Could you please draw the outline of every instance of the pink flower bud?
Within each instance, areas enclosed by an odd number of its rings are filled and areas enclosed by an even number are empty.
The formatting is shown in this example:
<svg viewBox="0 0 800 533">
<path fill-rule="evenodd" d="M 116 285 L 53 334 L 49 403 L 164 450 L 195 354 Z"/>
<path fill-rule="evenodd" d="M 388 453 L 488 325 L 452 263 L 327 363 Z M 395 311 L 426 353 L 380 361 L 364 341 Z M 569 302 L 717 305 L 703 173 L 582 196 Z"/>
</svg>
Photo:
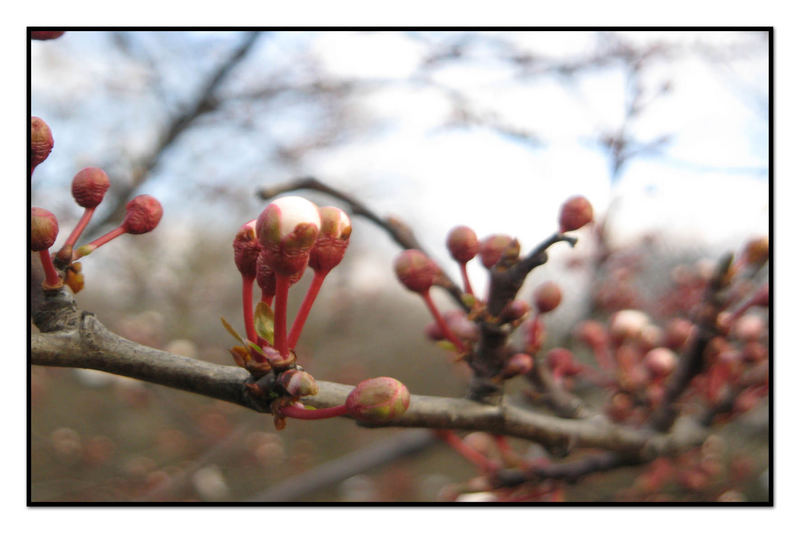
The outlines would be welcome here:
<svg viewBox="0 0 800 533">
<path fill-rule="evenodd" d="M 394 268 L 396 276 L 405 287 L 413 292 L 424 293 L 429 290 L 439 272 L 437 265 L 426 255 L 421 251 L 414 249 L 404 250 L 396 259 L 394 263 Z"/>
<path fill-rule="evenodd" d="M 400 416 L 407 410 L 410 400 L 410 394 L 405 385 L 395 379 L 388 377 L 379 377 L 362 381 L 351 391 L 346 400 L 346 406 L 349 414 L 358 420 L 377 423 L 386 422 Z"/>
<path fill-rule="evenodd" d="M 593 210 L 592 206 L 586 198 L 582 196 L 574 196 L 566 201 L 562 206 L 559 218 L 560 232 L 574 231 L 579 229 L 593 220 Z"/>
<path fill-rule="evenodd" d="M 475 233 L 471 228 L 462 225 L 454 228 L 449 232 L 446 241 L 447 247 L 453 259 L 460 263 L 466 263 L 476 256 L 480 248 L 480 244 Z"/>
<path fill-rule="evenodd" d="M 268 297 L 270 296 L 274 296 L 276 289 L 276 285 L 275 274 L 265 261 L 265 257 L 263 251 L 258 255 L 256 265 L 256 280 L 264 295 Z"/>
<path fill-rule="evenodd" d="M 617 312 L 612 315 L 610 323 L 610 333 L 613 339 L 618 342 L 625 340 L 636 340 L 640 338 L 646 326 L 649 326 L 649 317 L 641 311 L 628 309 L 630 310 L 622 310 Z"/>
<path fill-rule="evenodd" d="M 769 354 L 767 348 L 760 343 L 751 341 L 746 343 L 742 349 L 742 353 L 744 360 L 750 363 L 756 363 L 767 359 Z"/>
<path fill-rule="evenodd" d="M 532 371 L 534 364 L 534 360 L 529 354 L 522 352 L 518 352 L 510 357 L 505 364 L 502 373 L 503 377 L 508 378 L 519 375 L 525 375 Z"/>
<path fill-rule="evenodd" d="M 288 277 L 301 275 L 307 265 L 310 251 L 316 241 L 321 224 L 319 212 L 315 204 L 299 196 L 286 196 L 278 199 L 269 204 L 258 217 L 256 225 L 256 232 L 263 249 L 264 261 L 277 275 Z"/>
<path fill-rule="evenodd" d="M 621 422 L 629 418 L 633 411 L 634 405 L 633 401 L 629 394 L 622 392 L 617 392 L 611 399 L 606 409 L 609 418 L 616 422 Z"/>
<path fill-rule="evenodd" d="M 733 333 L 736 338 L 744 342 L 758 341 L 766 332 L 766 326 L 762 318 L 756 315 L 748 314 L 737 319 L 733 326 Z"/>
<path fill-rule="evenodd" d="M 57 219 L 50 211 L 36 207 L 31 207 L 31 250 L 36 252 L 49 249 L 54 243 L 57 237 L 59 229 Z"/>
<path fill-rule="evenodd" d="M 318 393 L 319 389 L 318 385 L 313 377 L 307 372 L 295 369 L 290 369 L 281 373 L 276 382 L 291 396 L 297 398 L 314 395 Z"/>
<path fill-rule="evenodd" d="M 596 320 L 586 320 L 578 325 L 575 331 L 575 336 L 590 347 L 596 349 L 605 346 L 608 341 L 608 336 L 604 326 Z"/>
<path fill-rule="evenodd" d="M 122 227 L 130 234 L 143 234 L 152 231 L 159 223 L 163 214 L 163 210 L 159 200 L 147 194 L 137 196 L 128 202 L 126 206 L 126 215 L 122 223 Z"/>
<path fill-rule="evenodd" d="M 479 340 L 480 331 L 478 325 L 467 317 L 463 311 L 456 309 L 448 311 L 443 314 L 443 318 L 451 332 L 457 337 L 462 340 L 473 342 Z"/>
<path fill-rule="evenodd" d="M 106 192 L 110 185 L 109 179 L 107 175 L 101 168 L 89 167 L 80 171 L 74 176 L 71 189 L 72 195 L 78 205 L 85 208 L 94 208 L 101 203 Z"/>
<path fill-rule="evenodd" d="M 681 318 L 674 318 L 667 324 L 663 341 L 665 346 L 670 349 L 679 351 L 683 349 L 694 331 L 694 325 L 688 320 Z"/>
<path fill-rule="evenodd" d="M 558 284 L 552 281 L 548 281 L 540 285 L 534 292 L 534 302 L 537 308 L 540 313 L 546 313 L 551 311 L 558 307 L 562 299 L 562 293 Z"/>
<path fill-rule="evenodd" d="M 437 341 L 445 339 L 444 333 L 438 323 L 434 321 L 430 323 L 425 326 L 424 331 L 426 337 L 432 341 Z"/>
<path fill-rule="evenodd" d="M 256 237 L 255 227 L 256 221 L 255 219 L 241 226 L 235 237 L 233 242 L 234 256 L 234 260 L 237 268 L 244 277 L 253 279 L 252 278 L 256 277 L 258 256 L 261 250 L 261 246 Z"/>
<path fill-rule="evenodd" d="M 482 264 L 488 269 L 492 268 L 496 264 L 502 259 L 506 258 L 510 260 L 516 259 L 519 255 L 519 242 L 507 235 L 492 235 L 480 242 L 479 253 Z"/>
<path fill-rule="evenodd" d="M 279 350 L 269 346 L 265 346 L 261 351 L 271 367 L 277 370 L 286 369 L 295 363 L 296 359 L 295 353 L 289 349 L 284 357 Z"/>
<path fill-rule="evenodd" d="M 677 365 L 677 358 L 673 351 L 666 348 L 655 348 L 647 352 L 644 358 L 644 363 L 646 368 L 653 377 L 662 378 L 668 375 L 674 370 Z"/>
<path fill-rule="evenodd" d="M 51 40 L 56 39 L 63 35 L 66 31 L 31 31 L 31 38 L 35 40 Z"/>
<path fill-rule="evenodd" d="M 321 222 L 321 228 L 317 240 L 311 250 L 309 260 L 309 266 L 317 272 L 328 272 L 340 263 L 346 251 L 352 229 L 349 217 L 344 211 L 336 207 L 321 207 L 319 211 Z"/>
<path fill-rule="evenodd" d="M 581 370 L 580 366 L 575 363 L 572 352 L 570 350 L 563 348 L 552 348 L 547 354 L 547 363 L 550 370 L 563 376 L 569 376 L 578 374 Z"/>
<path fill-rule="evenodd" d="M 505 321 L 512 322 L 523 319 L 530 311 L 530 306 L 527 302 L 517 299 L 508 303 L 501 314 L 501 319 Z"/>
<path fill-rule="evenodd" d="M 54 140 L 49 126 L 40 117 L 31 117 L 31 137 L 30 142 L 31 154 L 30 156 L 31 170 L 44 161 L 49 155 L 54 145 Z"/>
</svg>

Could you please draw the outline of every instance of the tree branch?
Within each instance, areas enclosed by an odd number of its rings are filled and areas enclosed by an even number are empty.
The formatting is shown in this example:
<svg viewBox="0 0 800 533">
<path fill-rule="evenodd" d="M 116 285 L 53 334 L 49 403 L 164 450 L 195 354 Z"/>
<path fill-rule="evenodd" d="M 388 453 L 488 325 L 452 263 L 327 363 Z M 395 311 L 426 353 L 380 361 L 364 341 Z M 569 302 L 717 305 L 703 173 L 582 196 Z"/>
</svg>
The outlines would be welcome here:
<svg viewBox="0 0 800 533">
<path fill-rule="evenodd" d="M 244 385 L 251 379 L 249 373 L 238 367 L 213 364 L 184 357 L 134 343 L 111 332 L 92 314 L 79 311 L 66 290 L 48 293 L 44 307 L 33 313 L 34 323 L 44 332 L 31 335 L 31 364 L 95 369 L 188 391 L 233 403 L 261 412 L 269 412 L 269 406 L 251 394 Z M 673 452 L 701 442 L 705 432 L 696 425 L 683 424 L 667 435 L 652 431 L 618 426 L 601 417 L 582 420 L 568 420 L 532 412 L 507 403 L 494 406 L 463 399 L 412 395 L 409 409 L 401 416 L 383 425 L 388 426 L 480 431 L 517 437 L 538 442 L 553 451 L 567 453 L 576 446 L 620 451 L 646 458 Z M 302 399 L 305 404 L 318 408 L 342 405 L 353 386 L 318 380 L 319 394 Z"/>
</svg>

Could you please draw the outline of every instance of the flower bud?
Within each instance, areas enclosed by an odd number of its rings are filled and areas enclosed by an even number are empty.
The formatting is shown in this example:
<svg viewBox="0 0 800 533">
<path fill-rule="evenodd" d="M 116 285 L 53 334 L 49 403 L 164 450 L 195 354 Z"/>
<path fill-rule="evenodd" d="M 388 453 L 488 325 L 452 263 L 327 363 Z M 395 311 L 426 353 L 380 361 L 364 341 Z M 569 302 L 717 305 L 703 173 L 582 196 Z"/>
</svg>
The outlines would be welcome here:
<svg viewBox="0 0 800 533">
<path fill-rule="evenodd" d="M 575 336 L 582 342 L 594 349 L 597 349 L 606 345 L 608 338 L 605 328 L 600 322 L 593 320 L 587 320 L 580 323 L 575 331 Z"/>
<path fill-rule="evenodd" d="M 439 341 L 445 339 L 444 333 L 438 323 L 434 321 L 426 325 L 424 329 L 424 332 L 427 338 L 432 341 Z"/>
<path fill-rule="evenodd" d="M 476 256 L 480 248 L 480 244 L 475 233 L 471 228 L 462 225 L 454 228 L 447 234 L 446 245 L 451 255 L 458 263 L 466 263 Z"/>
<path fill-rule="evenodd" d="M 37 207 L 31 207 L 31 251 L 36 252 L 49 249 L 54 243 L 58 234 L 58 223 L 56 218 L 50 211 Z"/>
<path fill-rule="evenodd" d="M 501 313 L 501 319 L 505 321 L 512 322 L 523 319 L 530 311 L 530 306 L 527 302 L 517 299 L 508 303 Z"/>
<path fill-rule="evenodd" d="M 551 311 L 558 307 L 562 299 L 562 293 L 558 284 L 552 281 L 544 282 L 534 291 L 534 302 L 537 308 L 540 313 L 546 313 Z"/>
<path fill-rule="evenodd" d="M 766 347 L 760 343 L 751 341 L 746 343 L 745 344 L 742 349 L 742 353 L 744 360 L 750 363 L 756 363 L 768 358 L 769 353 Z"/>
<path fill-rule="evenodd" d="M 265 346 L 262 350 L 264 356 L 271 367 L 277 370 L 286 369 L 295 363 L 296 359 L 295 353 L 289 349 L 284 357 L 279 350 L 269 346 Z"/>
<path fill-rule="evenodd" d="M 315 204 L 299 196 L 286 196 L 278 199 L 269 204 L 258 217 L 256 225 L 256 232 L 263 249 L 264 261 L 277 275 L 288 277 L 301 275 L 308 263 L 309 253 L 317 238 L 321 224 L 319 210 Z"/>
<path fill-rule="evenodd" d="M 559 218 L 560 232 L 574 231 L 584 226 L 593 220 L 593 210 L 592 206 L 586 198 L 582 196 L 574 196 L 566 201 L 562 206 Z"/>
<path fill-rule="evenodd" d="M 482 264 L 489 270 L 502 259 L 507 258 L 511 260 L 516 259 L 519 255 L 519 242 L 508 235 L 491 235 L 480 242 L 479 253 Z"/>
<path fill-rule="evenodd" d="M 763 319 L 757 315 L 747 314 L 737 319 L 733 326 L 733 333 L 736 338 L 744 342 L 758 341 L 763 336 L 766 331 L 766 327 Z"/>
<path fill-rule="evenodd" d="M 633 400 L 629 394 L 623 392 L 619 392 L 613 395 L 606 408 L 606 412 L 611 420 L 617 422 L 621 422 L 627 419 L 632 414 L 634 406 Z"/>
<path fill-rule="evenodd" d="M 649 323 L 649 317 L 644 312 L 636 310 L 629 309 L 619 311 L 612 315 L 610 323 L 610 332 L 611 336 L 615 341 L 620 342 L 624 340 L 635 340 L 640 338 L 645 328 Z"/>
<path fill-rule="evenodd" d="M 674 370 L 677 365 L 677 357 L 670 349 L 663 348 L 655 348 L 647 352 L 644 358 L 644 363 L 646 368 L 653 377 L 662 378 L 668 375 Z"/>
<path fill-rule="evenodd" d="M 233 242 L 234 256 L 234 260 L 237 268 L 244 277 L 252 279 L 256 277 L 257 269 L 257 261 L 261 248 L 260 244 L 257 239 L 255 229 L 256 220 L 254 219 L 241 226 L 235 237 Z"/>
<path fill-rule="evenodd" d="M 534 364 L 534 360 L 529 354 L 522 352 L 518 352 L 510 357 L 506 362 L 503 369 L 502 374 L 503 377 L 508 378 L 515 376 L 528 374 L 533 368 Z"/>
<path fill-rule="evenodd" d="M 31 38 L 35 40 L 51 40 L 56 39 L 63 35 L 66 31 L 31 31 Z"/>
<path fill-rule="evenodd" d="M 71 188 L 72 195 L 78 205 L 87 209 L 94 208 L 101 203 L 106 192 L 110 185 L 109 179 L 107 175 L 101 168 L 89 167 L 80 171 L 74 176 Z"/>
<path fill-rule="evenodd" d="M 480 331 L 478 325 L 467 317 L 463 311 L 456 309 L 444 313 L 443 318 L 447 326 L 454 335 L 460 339 L 467 341 L 474 342 L 478 340 L 480 335 Z"/>
<path fill-rule="evenodd" d="M 123 221 L 122 226 L 129 234 L 143 234 L 152 231 L 159 223 L 163 214 L 163 210 L 159 201 L 155 198 L 145 194 L 137 196 L 128 202 L 126 206 L 126 215 Z"/>
<path fill-rule="evenodd" d="M 750 241 L 746 244 L 743 253 L 743 261 L 750 265 L 759 267 L 765 263 L 769 258 L 769 237 L 761 237 Z"/>
<path fill-rule="evenodd" d="M 262 248 L 262 252 L 258 255 L 256 263 L 256 280 L 258 284 L 265 296 L 274 296 L 276 289 L 276 285 L 275 274 L 265 261 L 265 256 Z"/>
<path fill-rule="evenodd" d="M 673 350 L 682 350 L 695 330 L 693 323 L 688 320 L 681 318 L 674 318 L 667 324 L 663 341 L 665 346 Z"/>
<path fill-rule="evenodd" d="M 358 420 L 369 422 L 386 422 L 400 416 L 407 410 L 410 400 L 410 394 L 406 386 L 397 380 L 389 377 L 379 377 L 363 381 L 356 386 L 347 397 L 346 402 L 348 413 Z"/>
<path fill-rule="evenodd" d="M 429 290 L 439 272 L 437 265 L 426 255 L 421 251 L 414 249 L 409 249 L 402 252 L 396 259 L 394 263 L 394 267 L 395 273 L 400 282 L 408 289 L 414 292 L 423 293 Z"/>
<path fill-rule="evenodd" d="M 49 126 L 40 117 L 31 117 L 31 136 L 30 143 L 31 153 L 30 157 L 31 171 L 48 157 L 54 145 L 53 137 Z"/>
<path fill-rule="evenodd" d="M 344 211 L 336 207 L 321 207 L 319 211 L 321 222 L 320 230 L 316 242 L 311 250 L 309 258 L 309 266 L 316 271 L 323 272 L 328 272 L 340 263 L 348 246 L 352 228 L 349 217 Z"/>
<path fill-rule="evenodd" d="M 580 366 L 575 363 L 572 352 L 570 350 L 563 348 L 553 348 L 548 352 L 546 357 L 548 366 L 553 373 L 557 372 L 563 376 L 569 376 L 578 374 L 581 370 Z"/>
<path fill-rule="evenodd" d="M 313 376 L 307 372 L 295 369 L 290 369 L 281 373 L 277 380 L 278 384 L 283 387 L 290 396 L 297 398 L 314 395 L 318 394 L 319 388 Z"/>
</svg>

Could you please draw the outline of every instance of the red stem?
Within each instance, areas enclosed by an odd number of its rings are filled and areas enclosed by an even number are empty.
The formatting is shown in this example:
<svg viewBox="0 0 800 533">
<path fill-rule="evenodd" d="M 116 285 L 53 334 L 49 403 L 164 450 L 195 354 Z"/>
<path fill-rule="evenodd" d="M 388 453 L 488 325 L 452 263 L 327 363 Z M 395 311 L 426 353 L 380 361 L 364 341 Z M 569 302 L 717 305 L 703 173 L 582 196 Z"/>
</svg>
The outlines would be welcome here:
<svg viewBox="0 0 800 533">
<path fill-rule="evenodd" d="M 275 310 L 275 332 L 275 348 L 279 351 L 282 356 L 288 356 L 288 351 L 286 325 L 289 282 L 288 278 L 282 275 L 276 274 Z"/>
<path fill-rule="evenodd" d="M 271 307 L 274 295 L 275 294 L 266 294 L 262 289 L 262 292 L 261 301 L 266 303 L 267 305 Z"/>
<path fill-rule="evenodd" d="M 288 339 L 288 345 L 290 349 L 294 349 L 301 333 L 312 306 L 316 298 L 328 272 L 315 271 L 315 273 L 300 308 L 293 322 Z"/>
<path fill-rule="evenodd" d="M 61 279 L 53 263 L 53 262 L 48 249 L 38 251 L 45 274 L 45 282 L 48 286 L 53 288 L 60 287 L 62 283 Z"/>
<path fill-rule="evenodd" d="M 243 316 L 247 338 L 252 342 L 258 344 L 259 339 L 254 326 L 253 305 L 252 291 L 253 283 L 255 278 L 242 276 L 242 294 Z"/>
<path fill-rule="evenodd" d="M 287 417 L 299 419 L 312 420 L 329 418 L 346 415 L 347 413 L 347 409 L 345 404 L 328 408 L 314 409 L 306 409 L 295 404 L 280 408 L 281 414 Z"/>
<path fill-rule="evenodd" d="M 454 344 L 454 345 L 460 353 L 465 353 L 466 350 L 462 342 L 450 331 L 430 296 L 430 292 L 425 290 L 421 295 L 432 315 L 442 331 L 442 332 L 447 339 Z"/>
<path fill-rule="evenodd" d="M 73 261 L 74 261 L 85 255 L 87 255 L 99 247 L 119 236 L 127 232 L 124 227 L 120 226 L 99 237 L 90 243 L 80 247 L 73 253 Z M 89 250 L 83 253 L 79 252 L 84 249 Z"/>
<path fill-rule="evenodd" d="M 474 295 L 473 290 L 470 283 L 466 267 L 467 263 L 463 262 L 464 263 L 459 263 L 460 267 L 461 274 L 463 282 L 464 282 L 465 292 L 470 295 Z"/>
<path fill-rule="evenodd" d="M 495 465 L 486 457 L 473 448 L 464 443 L 456 434 L 449 430 L 435 430 L 436 436 L 446 443 L 463 457 L 484 471 L 492 471 L 496 469 Z"/>
<path fill-rule="evenodd" d="M 74 246 L 80 236 L 88 224 L 92 217 L 95 210 L 95 208 L 86 208 L 83 214 L 75 227 L 67 239 L 62 249 L 68 246 Z"/>
</svg>

